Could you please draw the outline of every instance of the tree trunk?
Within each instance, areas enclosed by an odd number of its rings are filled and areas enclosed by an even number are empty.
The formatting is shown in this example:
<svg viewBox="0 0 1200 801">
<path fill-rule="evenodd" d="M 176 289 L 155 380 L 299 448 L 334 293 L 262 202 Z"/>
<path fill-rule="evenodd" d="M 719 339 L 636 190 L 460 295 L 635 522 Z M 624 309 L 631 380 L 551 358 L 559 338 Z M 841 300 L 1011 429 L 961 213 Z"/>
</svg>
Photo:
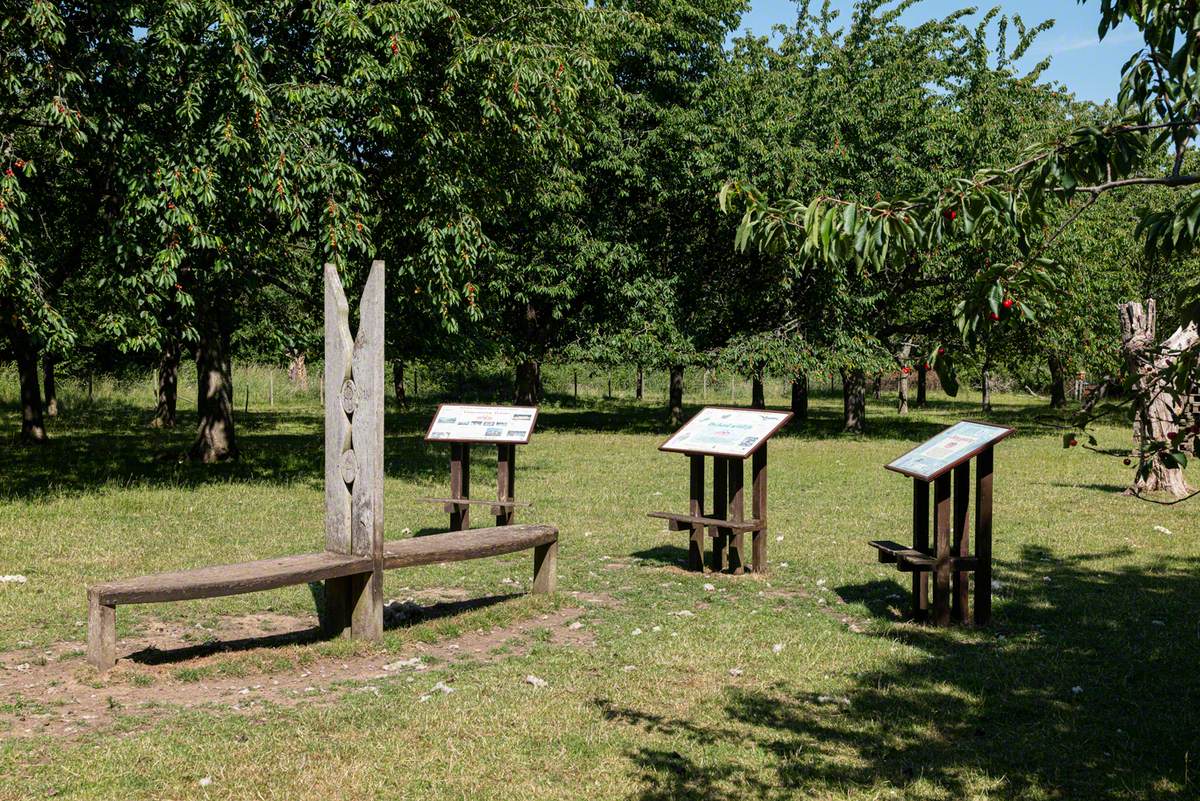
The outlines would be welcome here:
<svg viewBox="0 0 1200 801">
<path fill-rule="evenodd" d="M 55 360 L 47 354 L 43 359 L 44 406 L 48 417 L 56 417 L 58 413 L 58 404 L 56 391 Z"/>
<path fill-rule="evenodd" d="M 808 377 L 806 373 L 798 373 L 793 378 L 791 385 L 791 409 L 795 421 L 806 420 L 808 415 Z"/>
<path fill-rule="evenodd" d="M 308 374 L 306 364 L 306 357 L 304 353 L 300 351 L 293 351 L 289 365 L 288 374 L 289 380 L 293 385 L 298 387 L 302 391 L 307 391 L 308 387 Z"/>
<path fill-rule="evenodd" d="M 874 399 L 878 400 L 881 398 L 882 384 L 882 378 L 881 374 L 877 374 L 874 378 L 872 388 Z"/>
<path fill-rule="evenodd" d="M 237 451 L 233 414 L 233 394 L 230 340 L 232 325 L 225 310 L 212 308 L 199 319 L 199 340 L 196 350 L 196 360 L 198 385 L 197 400 L 198 427 L 196 438 L 189 452 L 189 459 L 206 463 L 212 463 L 237 458 Z"/>
<path fill-rule="evenodd" d="M 909 378 L 911 369 L 908 364 L 912 354 L 913 347 L 911 342 L 904 342 L 900 349 L 898 356 L 901 366 L 901 371 L 898 378 L 897 391 L 897 410 L 899 414 L 907 414 L 909 409 Z"/>
<path fill-rule="evenodd" d="M 21 441 L 30 444 L 42 444 L 48 439 L 44 423 L 40 383 L 38 352 L 30 335 L 26 331 L 14 329 L 11 338 L 19 376 L 22 419 Z"/>
<path fill-rule="evenodd" d="M 917 367 L 918 372 L 917 393 L 915 404 L 916 407 L 924 407 L 927 401 L 927 380 L 928 370 L 923 362 Z"/>
<path fill-rule="evenodd" d="M 670 366 L 669 377 L 669 418 L 671 426 L 676 427 L 681 424 L 683 415 L 684 367 L 680 365 Z"/>
<path fill-rule="evenodd" d="M 865 371 L 859 368 L 854 368 L 847 370 L 842 370 L 844 410 L 844 431 L 848 433 L 864 433 L 866 423 L 866 382 Z"/>
<path fill-rule="evenodd" d="M 150 425 L 156 428 L 173 428 L 177 420 L 178 369 L 181 357 L 181 349 L 178 343 L 171 342 L 161 352 L 157 374 L 157 398 L 155 414 Z"/>
<path fill-rule="evenodd" d="M 1066 376 L 1063 364 L 1057 353 L 1049 353 L 1048 358 L 1048 365 L 1051 378 L 1051 407 L 1057 409 L 1065 408 L 1067 404 L 1066 393 Z"/>
<path fill-rule="evenodd" d="M 1156 303 L 1150 298 L 1145 305 L 1135 302 L 1122 304 L 1119 308 L 1122 331 L 1122 350 L 1131 376 L 1135 378 L 1135 397 L 1134 436 L 1140 451 L 1139 467 L 1132 486 L 1126 490 L 1127 495 L 1161 491 L 1178 498 L 1188 495 L 1190 490 L 1182 469 L 1166 465 L 1160 452 L 1147 456 L 1146 447 L 1151 442 L 1170 442 L 1178 433 L 1177 399 L 1162 374 L 1177 360 L 1179 352 L 1195 344 L 1200 338 L 1195 323 L 1179 329 L 1158 347 L 1155 343 Z"/>
<path fill-rule="evenodd" d="M 642 401 L 644 392 L 644 372 L 643 368 L 640 364 L 637 368 L 635 396 L 637 401 Z"/>
<path fill-rule="evenodd" d="M 527 359 L 518 363 L 516 370 L 516 403 L 522 405 L 536 405 L 540 402 L 542 394 L 542 387 L 540 373 L 540 363 L 533 359 Z"/>
<path fill-rule="evenodd" d="M 404 361 L 398 359 L 393 361 L 393 381 L 394 391 L 398 406 L 401 408 L 407 408 L 407 400 Z"/>
<path fill-rule="evenodd" d="M 981 407 L 984 412 L 988 412 L 992 411 L 992 406 L 990 380 L 990 367 L 989 363 L 985 362 L 981 374 Z"/>
<path fill-rule="evenodd" d="M 765 409 L 765 395 L 764 382 L 761 375 L 755 375 L 752 379 L 752 400 L 751 407 L 757 409 Z"/>
</svg>

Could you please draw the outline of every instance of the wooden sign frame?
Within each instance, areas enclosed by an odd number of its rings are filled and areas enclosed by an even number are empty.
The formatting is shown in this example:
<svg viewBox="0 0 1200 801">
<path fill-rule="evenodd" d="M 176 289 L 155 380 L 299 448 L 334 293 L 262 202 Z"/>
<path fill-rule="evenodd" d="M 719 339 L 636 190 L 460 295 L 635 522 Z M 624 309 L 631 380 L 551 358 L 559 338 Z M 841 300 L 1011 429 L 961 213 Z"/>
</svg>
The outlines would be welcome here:
<svg viewBox="0 0 1200 801">
<path fill-rule="evenodd" d="M 760 574 L 767 573 L 767 461 L 769 440 L 794 418 L 791 412 L 718 406 L 704 408 L 742 412 L 765 412 L 784 416 L 753 449 L 742 455 L 718 455 L 711 452 L 665 447 L 675 435 L 658 447 L 660 451 L 687 455 L 689 462 L 689 513 L 651 512 L 648 517 L 666 520 L 672 531 L 690 531 L 688 570 L 704 572 L 704 542 L 706 533 L 713 539 L 711 569 L 715 573 L 727 570 L 738 576 L 746 571 L 744 539 L 747 532 L 751 533 L 751 571 Z M 713 459 L 712 503 L 710 516 L 705 514 L 705 461 L 710 455 Z M 746 520 L 744 508 L 745 463 L 751 461 L 751 518 Z"/>
<path fill-rule="evenodd" d="M 986 625 L 991 619 L 994 446 L 1014 433 L 1015 429 L 982 421 L 959 421 L 999 429 L 1004 432 L 927 476 L 886 465 L 886 469 L 910 477 L 913 482 L 911 547 L 889 540 L 870 541 L 882 563 L 895 563 L 898 570 L 912 573 L 912 619 L 942 626 L 955 622 Z M 974 530 L 969 531 L 972 460 L 975 464 Z M 973 618 L 970 609 L 970 573 L 975 573 Z M 927 440 L 895 460 L 901 459 L 926 445 Z M 930 486 L 934 491 L 931 517 Z"/>
<path fill-rule="evenodd" d="M 497 527 L 514 525 L 516 507 L 529 508 L 532 503 L 515 500 L 515 475 L 516 445 L 529 444 L 538 419 L 538 407 L 508 406 L 473 404 L 439 404 L 427 430 L 425 441 L 433 444 L 444 443 L 450 445 L 450 498 L 421 498 L 425 502 L 441 504 L 444 511 L 450 514 L 450 531 L 460 531 L 470 529 L 470 506 L 475 505 L 488 505 L 490 513 L 495 515 Z M 500 409 L 532 409 L 532 418 L 524 440 L 469 439 L 430 438 L 433 428 L 443 409 L 448 406 Z M 494 501 L 470 499 L 471 445 L 494 445 L 497 449 L 497 495 Z"/>
</svg>

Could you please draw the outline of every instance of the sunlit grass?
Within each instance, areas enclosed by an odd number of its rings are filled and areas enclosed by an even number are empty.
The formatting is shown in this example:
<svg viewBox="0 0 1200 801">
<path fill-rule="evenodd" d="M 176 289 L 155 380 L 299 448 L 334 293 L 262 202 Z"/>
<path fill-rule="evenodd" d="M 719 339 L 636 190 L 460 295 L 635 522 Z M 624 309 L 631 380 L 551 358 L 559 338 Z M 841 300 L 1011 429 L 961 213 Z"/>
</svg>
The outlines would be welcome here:
<svg viewBox="0 0 1200 801">
<path fill-rule="evenodd" d="M 339 641 L 238 652 L 201 666 L 179 663 L 157 681 L 201 684 L 211 677 L 282 673 L 365 647 L 403 655 L 416 642 L 442 642 L 468 631 L 539 617 L 582 591 L 612 598 L 579 618 L 597 638 L 592 648 L 556 645 L 536 630 L 497 662 L 438 663 L 412 683 L 399 678 L 374 682 L 380 693 L 348 693 L 335 702 L 233 715 L 216 707 L 185 712 L 122 709 L 115 730 L 66 741 L 10 737 L 0 740 L 0 797 L 189 798 L 717 799 L 1195 798 L 1195 755 L 1200 751 L 1199 502 L 1164 508 L 1120 496 L 1129 474 L 1119 459 L 1063 448 L 1037 399 L 1004 395 L 992 417 L 1020 429 L 996 451 L 996 624 L 987 630 L 922 628 L 902 622 L 907 576 L 877 562 L 865 540 L 908 536 L 909 483 L 881 465 L 955 419 L 981 416 L 972 399 L 937 402 L 902 418 L 885 402 L 871 403 L 872 432 L 860 439 L 835 433 L 839 399 L 820 394 L 811 421 L 771 443 L 769 577 L 704 577 L 679 571 L 685 540 L 644 513 L 685 508 L 686 460 L 656 451 L 665 434 L 660 396 L 643 403 L 582 397 L 579 407 L 547 405 L 533 441 L 518 454 L 517 496 L 536 503 L 517 518 L 556 523 L 562 533 L 558 598 L 520 597 L 390 630 L 379 647 Z M 27 584 L 0 585 L 0 651 L 83 639 L 87 584 L 140 573 L 316 550 L 322 545 L 321 421 L 317 395 L 276 396 L 278 409 L 256 405 L 258 376 L 247 414 L 239 398 L 240 463 L 200 468 L 160 456 L 184 449 L 190 431 L 148 432 L 149 384 L 117 387 L 90 408 L 67 397 L 47 448 L 27 452 L 6 444 L 0 468 L 0 574 L 27 575 Z M 389 538 L 446 527 L 445 514 L 417 498 L 446 491 L 447 452 L 420 440 L 432 406 L 388 417 L 385 527 Z M 528 590 L 531 565 L 529 554 L 388 573 L 387 598 L 447 587 L 480 599 Z M 201 624 L 219 639 L 222 616 L 257 612 L 312 614 L 311 590 L 298 587 L 247 596 L 120 609 L 119 634 L 134 635 L 152 618 Z M 476 496 L 492 492 L 494 455 L 481 451 L 472 478 Z M 1099 430 L 1102 448 L 1127 447 L 1129 432 L 1114 424 Z M 454 694 L 418 700 L 438 680 L 452 683 Z M 12 405 L 0 414 L 0 427 L 16 429 Z M 769 387 L 771 405 L 785 404 L 781 385 Z M 548 681 L 540 690 L 524 682 L 530 673 Z M 47 699 L 28 699 L 29 710 L 44 710 Z"/>
</svg>

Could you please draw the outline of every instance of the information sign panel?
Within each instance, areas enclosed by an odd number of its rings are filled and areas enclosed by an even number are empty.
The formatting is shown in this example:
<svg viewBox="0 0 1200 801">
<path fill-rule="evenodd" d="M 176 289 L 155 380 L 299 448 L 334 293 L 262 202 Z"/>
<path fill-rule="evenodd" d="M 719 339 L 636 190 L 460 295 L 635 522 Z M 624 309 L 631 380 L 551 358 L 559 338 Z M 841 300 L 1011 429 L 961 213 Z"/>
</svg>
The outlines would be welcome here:
<svg viewBox="0 0 1200 801">
<path fill-rule="evenodd" d="M 513 407 L 443 404 L 438 409 L 427 431 L 426 440 L 467 443 L 527 444 L 535 426 L 537 415 L 537 407 Z"/>
<path fill-rule="evenodd" d="M 1011 434 L 1013 428 L 969 421 L 962 421 L 941 432 L 887 465 L 887 469 L 926 481 L 931 480 L 978 454 L 986 448 Z"/>
<path fill-rule="evenodd" d="M 705 407 L 660 446 L 660 450 L 667 451 L 725 457 L 744 458 L 751 454 L 791 419 L 792 413 L 753 409 L 713 407 Z"/>
</svg>

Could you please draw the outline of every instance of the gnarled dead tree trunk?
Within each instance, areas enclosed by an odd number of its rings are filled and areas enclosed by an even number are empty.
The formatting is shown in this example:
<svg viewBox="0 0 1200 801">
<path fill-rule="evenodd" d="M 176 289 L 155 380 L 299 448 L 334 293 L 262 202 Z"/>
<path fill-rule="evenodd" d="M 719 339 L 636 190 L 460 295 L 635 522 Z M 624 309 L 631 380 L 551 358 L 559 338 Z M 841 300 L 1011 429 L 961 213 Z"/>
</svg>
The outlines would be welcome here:
<svg viewBox="0 0 1200 801">
<path fill-rule="evenodd" d="M 1190 493 L 1182 468 L 1166 464 L 1161 453 L 1145 454 L 1144 444 L 1153 441 L 1168 442 L 1178 435 L 1178 400 L 1162 373 L 1178 359 L 1180 352 L 1200 342 L 1200 335 L 1194 322 L 1177 330 L 1160 344 L 1155 344 L 1156 302 L 1151 298 L 1144 303 L 1132 302 L 1119 305 L 1122 334 L 1122 352 L 1134 386 L 1134 434 L 1141 456 L 1134 482 L 1126 493 L 1166 492 L 1177 498 Z"/>
</svg>

